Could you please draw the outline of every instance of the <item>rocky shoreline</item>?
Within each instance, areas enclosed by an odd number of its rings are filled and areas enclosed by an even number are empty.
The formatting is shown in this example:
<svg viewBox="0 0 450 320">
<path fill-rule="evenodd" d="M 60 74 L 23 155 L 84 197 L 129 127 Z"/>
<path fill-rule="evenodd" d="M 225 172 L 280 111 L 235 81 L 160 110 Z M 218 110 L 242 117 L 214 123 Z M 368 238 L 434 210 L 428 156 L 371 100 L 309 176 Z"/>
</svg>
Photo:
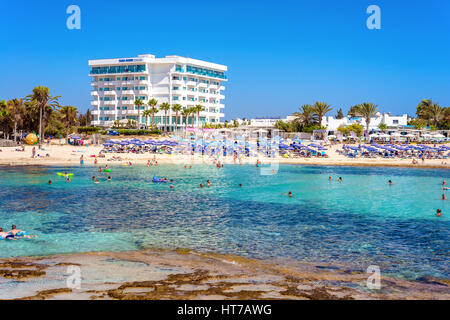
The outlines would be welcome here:
<svg viewBox="0 0 450 320">
<path fill-rule="evenodd" d="M 203 299 L 224 300 L 231 299 L 300 300 L 404 299 L 450 299 L 449 280 L 428 278 L 421 281 L 411 281 L 382 277 L 380 290 L 368 289 L 366 283 L 368 275 L 362 270 L 356 270 L 342 266 L 293 262 L 288 264 L 275 261 L 260 260 L 222 254 L 193 252 L 186 249 L 170 250 L 149 249 L 151 250 L 124 252 L 99 252 L 58 255 L 46 257 L 25 257 L 0 260 L 0 299 L 46 300 L 51 299 L 115 300 L 152 300 L 169 299 L 196 300 Z M 80 270 L 80 287 L 74 287 L 70 285 L 71 267 Z"/>
</svg>

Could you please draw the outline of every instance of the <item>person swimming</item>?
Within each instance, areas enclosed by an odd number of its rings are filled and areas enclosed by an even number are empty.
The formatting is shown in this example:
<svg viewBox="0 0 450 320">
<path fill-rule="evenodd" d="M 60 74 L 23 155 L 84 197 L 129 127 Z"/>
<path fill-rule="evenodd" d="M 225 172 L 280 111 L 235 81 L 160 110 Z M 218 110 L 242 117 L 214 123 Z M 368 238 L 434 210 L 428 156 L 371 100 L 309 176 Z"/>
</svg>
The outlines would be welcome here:
<svg viewBox="0 0 450 320">
<path fill-rule="evenodd" d="M 442 194 L 442 198 L 440 199 L 445 200 L 446 200 L 446 198 L 445 194 Z"/>
<path fill-rule="evenodd" d="M 66 180 L 66 182 L 70 183 L 71 181 L 70 177 L 69 176 Z"/>
<path fill-rule="evenodd" d="M 27 233 L 23 230 L 17 229 L 16 225 L 12 225 L 11 230 L 7 233 L 12 236 L 12 238 L 16 237 L 20 237 L 29 238 L 36 237 L 35 235 L 31 236 L 32 235 L 27 235 Z"/>
<path fill-rule="evenodd" d="M 342 182 L 342 178 L 340 176 L 338 179 L 339 182 Z"/>
<path fill-rule="evenodd" d="M 110 181 L 111 181 L 111 176 L 108 176 L 107 180 Z"/>
<path fill-rule="evenodd" d="M 328 178 L 329 181 L 332 181 L 332 177 L 330 175 Z"/>
<path fill-rule="evenodd" d="M 388 181 L 388 182 L 391 187 L 393 184 L 391 180 Z"/>
<path fill-rule="evenodd" d="M 14 238 L 14 236 L 6 232 L 5 233 L 1 227 L 0 229 L 0 238 L 5 239 Z"/>
<path fill-rule="evenodd" d="M 92 180 L 95 181 L 95 178 L 97 177 L 93 176 L 92 175 Z"/>
<path fill-rule="evenodd" d="M 242 184 L 239 184 L 239 187 L 242 187 Z"/>
<path fill-rule="evenodd" d="M 441 217 L 442 216 L 442 212 L 441 209 L 437 209 L 436 214 L 437 217 Z"/>
<path fill-rule="evenodd" d="M 211 185 L 210 180 L 207 180 L 207 187 L 210 187 Z"/>
<path fill-rule="evenodd" d="M 50 181 L 49 179 L 48 184 L 51 185 L 52 183 L 51 179 Z"/>
<path fill-rule="evenodd" d="M 200 184 L 200 188 L 203 188 L 204 186 L 201 182 Z"/>
<path fill-rule="evenodd" d="M 171 184 L 169 188 L 172 189 L 175 187 L 172 185 Z"/>
<path fill-rule="evenodd" d="M 288 194 L 289 197 L 294 197 L 291 191 L 289 191 Z"/>
<path fill-rule="evenodd" d="M 94 183 L 97 184 L 99 183 L 99 180 L 97 179 L 95 179 Z"/>
</svg>

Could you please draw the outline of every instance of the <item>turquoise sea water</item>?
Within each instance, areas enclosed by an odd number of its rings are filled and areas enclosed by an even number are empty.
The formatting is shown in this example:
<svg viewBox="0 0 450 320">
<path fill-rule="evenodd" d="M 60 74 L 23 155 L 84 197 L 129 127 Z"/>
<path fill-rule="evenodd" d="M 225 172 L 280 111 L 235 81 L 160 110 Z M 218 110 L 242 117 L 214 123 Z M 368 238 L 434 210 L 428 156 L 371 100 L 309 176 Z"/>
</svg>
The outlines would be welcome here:
<svg viewBox="0 0 450 320">
<path fill-rule="evenodd" d="M 315 262 L 344 263 L 364 270 L 370 265 L 378 265 L 385 274 L 414 279 L 424 276 L 449 277 L 450 200 L 442 201 L 441 196 L 445 192 L 450 199 L 450 191 L 440 190 L 443 178 L 450 182 L 450 170 L 394 168 L 281 165 L 276 175 L 261 175 L 260 170 L 251 165 L 229 165 L 219 169 L 210 165 L 194 165 L 191 170 L 174 164 L 155 167 L 137 166 L 128 167 L 121 165 L 111 166 L 111 173 L 98 173 L 97 167 L 30 167 L 0 168 L 0 226 L 7 230 L 13 223 L 32 234 L 38 235 L 38 239 L 22 239 L 15 241 L 0 241 L 0 258 L 78 252 L 136 250 L 152 247 L 174 248 L 181 247 L 261 258 L 284 258 Z M 151 183 L 154 173 L 175 180 L 173 190 L 169 189 L 169 183 Z M 74 172 L 72 182 L 68 183 L 55 172 Z M 211 188 L 199 188 L 200 183 L 206 184 L 207 179 L 211 180 Z M 443 210 L 443 216 L 438 219 L 435 215 L 437 207 Z M 101 184 L 93 184 L 92 175 L 99 177 Z M 295 197 L 291 198 L 281 195 L 291 190 Z M 342 184 L 336 180 L 340 175 L 343 179 Z M 105 181 L 109 174 L 113 181 Z M 393 186 L 388 185 L 388 179 L 393 181 Z M 53 181 L 52 185 L 46 184 L 49 179 Z M 334 181 L 327 181 L 330 174 Z"/>
</svg>

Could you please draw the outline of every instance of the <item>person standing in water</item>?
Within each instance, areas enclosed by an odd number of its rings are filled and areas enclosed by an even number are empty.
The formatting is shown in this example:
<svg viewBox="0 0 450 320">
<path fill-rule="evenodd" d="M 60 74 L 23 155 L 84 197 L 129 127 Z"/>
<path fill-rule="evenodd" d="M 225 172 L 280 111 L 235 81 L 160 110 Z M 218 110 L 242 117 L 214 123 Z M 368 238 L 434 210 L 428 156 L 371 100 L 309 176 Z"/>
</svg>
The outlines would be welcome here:
<svg viewBox="0 0 450 320">
<path fill-rule="evenodd" d="M 441 217 L 442 216 L 442 212 L 441 209 L 437 209 L 436 214 L 437 217 Z"/>
</svg>

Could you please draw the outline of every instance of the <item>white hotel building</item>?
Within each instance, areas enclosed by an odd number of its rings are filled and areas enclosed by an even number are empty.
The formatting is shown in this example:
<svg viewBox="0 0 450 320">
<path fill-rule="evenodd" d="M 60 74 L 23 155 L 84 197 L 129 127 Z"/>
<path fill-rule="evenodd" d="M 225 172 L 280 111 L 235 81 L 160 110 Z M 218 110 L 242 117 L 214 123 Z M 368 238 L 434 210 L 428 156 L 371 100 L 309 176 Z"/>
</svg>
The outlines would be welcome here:
<svg viewBox="0 0 450 320">
<path fill-rule="evenodd" d="M 200 104 L 206 110 L 200 113 L 200 125 L 204 123 L 219 123 L 224 116 L 224 84 L 227 80 L 225 74 L 227 66 L 179 56 L 167 56 L 163 58 L 158 58 L 150 54 L 144 54 L 134 58 L 89 60 L 89 65 L 91 69 L 89 76 L 93 78 L 91 83 L 92 87 L 93 125 L 105 127 L 111 127 L 116 119 L 125 123 L 130 119 L 138 121 L 138 110 L 134 104 L 136 99 L 142 99 L 145 105 L 141 107 L 141 116 L 140 123 L 150 125 L 151 119 L 142 116 L 144 110 L 148 109 L 148 101 L 153 98 L 158 101 L 158 108 L 162 103 L 167 102 L 171 105 L 180 104 L 183 109 L 190 108 Z M 159 111 L 155 116 L 155 122 L 161 130 L 166 122 L 170 131 L 178 128 L 186 127 L 185 120 L 179 112 L 177 124 L 175 111 L 169 110 L 165 119 L 165 111 Z M 188 120 L 187 126 L 195 126 L 191 115 Z"/>
</svg>

